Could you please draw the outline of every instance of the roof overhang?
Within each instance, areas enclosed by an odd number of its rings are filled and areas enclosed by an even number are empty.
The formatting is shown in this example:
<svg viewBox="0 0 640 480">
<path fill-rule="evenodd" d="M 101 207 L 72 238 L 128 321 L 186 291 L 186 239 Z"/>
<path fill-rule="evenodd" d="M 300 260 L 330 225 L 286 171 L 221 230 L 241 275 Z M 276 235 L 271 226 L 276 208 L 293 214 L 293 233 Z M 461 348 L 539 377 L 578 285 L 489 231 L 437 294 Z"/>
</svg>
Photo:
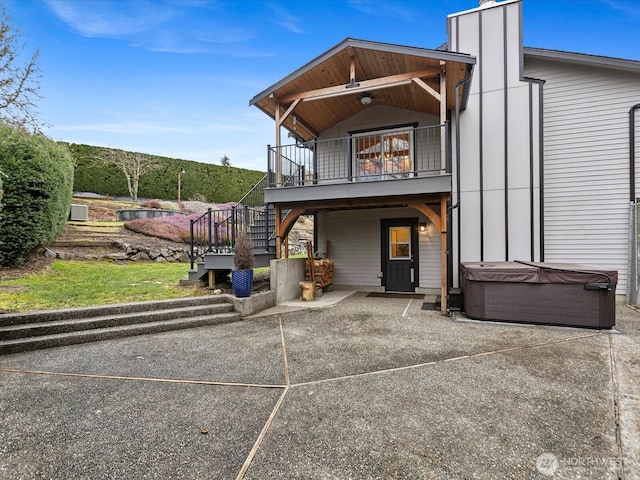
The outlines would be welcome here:
<svg viewBox="0 0 640 480">
<path fill-rule="evenodd" d="M 547 49 L 527 47 L 523 47 L 523 52 L 525 57 L 559 61 L 567 63 L 586 65 L 635 72 L 640 72 L 640 61 L 611 57 Z"/>
<path fill-rule="evenodd" d="M 352 39 L 347 39 L 252 98 L 249 103 L 258 107 L 273 119 L 284 118 L 282 125 L 303 140 L 312 139 L 327 129 L 367 108 L 360 100 L 364 93 L 373 97 L 372 105 L 383 105 L 437 115 L 441 114 L 439 95 L 443 79 L 446 90 L 446 109 L 454 110 L 456 85 L 469 75 L 475 63 L 475 58 L 470 55 Z M 465 107 L 468 85 L 462 84 L 458 91 L 458 99 L 461 111 Z"/>
</svg>

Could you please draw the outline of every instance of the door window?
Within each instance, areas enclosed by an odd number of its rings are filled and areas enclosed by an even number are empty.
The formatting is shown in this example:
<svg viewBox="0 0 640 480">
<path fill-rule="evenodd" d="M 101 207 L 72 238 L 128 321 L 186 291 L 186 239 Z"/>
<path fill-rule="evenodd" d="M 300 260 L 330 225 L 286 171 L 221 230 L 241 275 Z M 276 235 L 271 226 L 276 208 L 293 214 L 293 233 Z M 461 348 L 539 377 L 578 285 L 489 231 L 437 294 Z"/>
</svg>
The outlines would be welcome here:
<svg viewBox="0 0 640 480">
<path fill-rule="evenodd" d="M 389 237 L 390 253 L 389 258 L 392 260 L 405 260 L 411 258 L 411 227 L 407 226 L 389 227 Z"/>
</svg>

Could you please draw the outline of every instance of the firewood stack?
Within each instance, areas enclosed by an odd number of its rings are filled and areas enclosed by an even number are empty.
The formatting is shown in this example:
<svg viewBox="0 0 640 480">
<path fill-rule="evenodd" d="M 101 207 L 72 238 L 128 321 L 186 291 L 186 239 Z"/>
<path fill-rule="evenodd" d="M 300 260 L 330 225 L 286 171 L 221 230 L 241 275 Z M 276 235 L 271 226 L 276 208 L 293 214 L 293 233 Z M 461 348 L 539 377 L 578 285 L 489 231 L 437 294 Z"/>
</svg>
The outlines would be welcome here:
<svg viewBox="0 0 640 480">
<path fill-rule="evenodd" d="M 307 280 L 315 283 L 316 288 L 324 288 L 332 284 L 333 282 L 334 262 L 328 258 L 322 259 L 314 259 L 313 255 L 312 244 L 311 242 L 307 242 L 307 251 L 306 274 Z M 313 271 L 313 275 L 309 274 Z"/>
</svg>

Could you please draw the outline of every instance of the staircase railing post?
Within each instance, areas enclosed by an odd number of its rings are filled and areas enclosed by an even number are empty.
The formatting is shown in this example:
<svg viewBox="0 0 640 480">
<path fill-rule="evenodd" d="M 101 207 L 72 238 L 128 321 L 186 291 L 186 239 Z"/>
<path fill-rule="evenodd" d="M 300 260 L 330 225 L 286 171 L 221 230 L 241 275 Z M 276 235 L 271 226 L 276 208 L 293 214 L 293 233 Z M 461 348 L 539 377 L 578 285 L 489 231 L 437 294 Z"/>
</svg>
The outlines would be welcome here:
<svg viewBox="0 0 640 480">
<path fill-rule="evenodd" d="M 267 167 L 267 172 L 268 176 L 267 179 L 267 183 L 270 188 L 274 186 L 273 177 L 274 179 L 273 171 L 272 158 L 272 154 L 271 145 L 267 145 L 267 163 L 268 163 Z"/>
<path fill-rule="evenodd" d="M 208 228 L 207 240 L 208 246 L 207 251 L 210 252 L 212 251 L 212 209 L 208 207 L 207 214 L 207 230 Z"/>
<path fill-rule="evenodd" d="M 195 258 L 194 251 L 194 220 L 190 220 L 190 252 L 189 257 L 190 255 L 190 260 L 191 270 L 195 269 L 194 268 L 194 262 Z"/>
<path fill-rule="evenodd" d="M 231 246 L 234 250 L 235 248 L 236 239 L 236 235 L 237 215 L 236 206 L 232 206 L 232 210 L 231 241 Z"/>
</svg>

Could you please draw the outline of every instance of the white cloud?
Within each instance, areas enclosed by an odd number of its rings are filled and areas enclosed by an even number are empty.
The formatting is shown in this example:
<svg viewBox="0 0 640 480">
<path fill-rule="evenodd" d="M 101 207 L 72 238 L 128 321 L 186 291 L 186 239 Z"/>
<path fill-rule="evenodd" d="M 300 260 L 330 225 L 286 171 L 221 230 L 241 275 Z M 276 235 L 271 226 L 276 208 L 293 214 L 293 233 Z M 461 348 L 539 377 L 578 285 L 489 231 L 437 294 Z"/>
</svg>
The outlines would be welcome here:
<svg viewBox="0 0 640 480">
<path fill-rule="evenodd" d="M 380 0 L 349 0 L 348 3 L 351 7 L 363 13 L 374 16 L 383 17 L 387 17 L 396 21 L 407 21 L 411 22 L 415 21 L 416 17 L 414 13 L 407 9 L 402 7 L 399 2 Z"/>
<path fill-rule="evenodd" d="M 274 4 L 265 4 L 271 10 L 275 17 L 271 19 L 271 22 L 282 27 L 288 31 L 298 34 L 305 33 L 300 25 L 302 21 L 301 19 L 291 14 L 284 8 L 278 5 Z"/>
<path fill-rule="evenodd" d="M 81 1 L 73 0 L 46 0 L 46 3 L 54 14 L 71 28 L 82 36 L 90 37 L 122 38 L 135 34 L 145 32 L 162 24 L 172 19 L 175 14 L 172 9 L 165 5 L 146 0 L 140 0 L 133 2 L 125 1 L 121 2 L 86 0 Z"/>
<path fill-rule="evenodd" d="M 640 6 L 637 1 L 631 2 L 615 0 L 603 0 L 603 4 L 607 5 L 613 9 L 633 18 L 634 20 L 640 19 Z"/>
<path fill-rule="evenodd" d="M 255 38 L 255 33 L 249 28 L 241 26 L 232 26 L 225 22 L 224 12 L 216 11 L 214 15 L 211 11 L 211 2 L 199 1 L 184 2 L 152 0 L 45 0 L 47 5 L 57 18 L 81 36 L 89 38 L 104 38 L 124 40 L 132 47 L 158 52 L 182 54 L 205 54 L 222 55 L 243 58 L 258 58 L 274 56 L 270 52 L 251 46 L 249 42 Z"/>
</svg>

